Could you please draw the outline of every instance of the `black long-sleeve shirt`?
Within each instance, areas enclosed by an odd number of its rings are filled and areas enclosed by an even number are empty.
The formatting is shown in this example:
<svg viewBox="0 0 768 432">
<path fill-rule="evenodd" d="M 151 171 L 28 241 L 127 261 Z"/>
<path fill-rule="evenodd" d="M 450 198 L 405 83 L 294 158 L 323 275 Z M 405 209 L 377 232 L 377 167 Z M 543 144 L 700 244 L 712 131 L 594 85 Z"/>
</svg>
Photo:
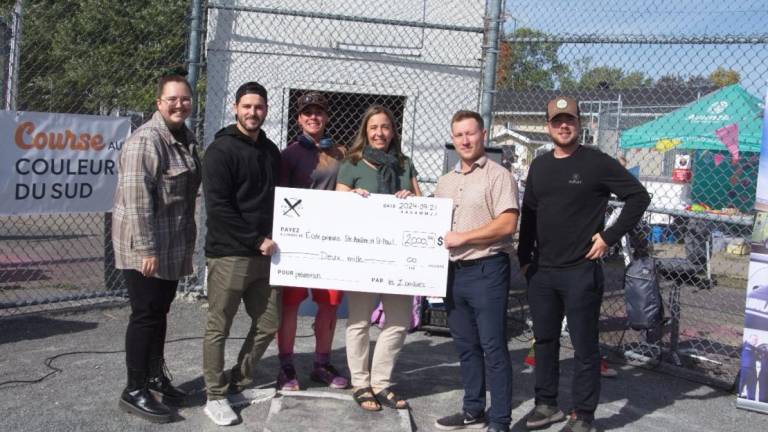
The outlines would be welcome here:
<svg viewBox="0 0 768 432">
<path fill-rule="evenodd" d="M 227 256 L 253 256 L 261 254 L 259 248 L 264 239 L 271 234 L 272 229 L 274 197 L 275 187 L 279 179 L 280 161 L 280 153 L 276 145 L 261 131 L 256 141 L 239 131 L 236 125 L 231 125 L 216 132 L 215 139 L 205 150 L 203 162 L 203 187 L 205 199 L 207 219 L 207 231 L 205 245 L 205 252 L 207 257 L 215 258 Z"/>
<path fill-rule="evenodd" d="M 526 183 L 521 214 L 518 255 L 521 266 L 535 262 L 542 268 L 568 268 L 587 261 L 585 256 L 592 246 L 592 236 L 598 232 L 608 245 L 612 245 L 637 224 L 650 202 L 650 197 L 641 183 L 613 158 L 597 150 L 581 146 L 572 154 L 564 158 L 555 158 L 552 151 L 535 159 L 530 167 Z M 626 203 L 616 223 L 604 230 L 606 208 L 611 192 Z"/>
</svg>

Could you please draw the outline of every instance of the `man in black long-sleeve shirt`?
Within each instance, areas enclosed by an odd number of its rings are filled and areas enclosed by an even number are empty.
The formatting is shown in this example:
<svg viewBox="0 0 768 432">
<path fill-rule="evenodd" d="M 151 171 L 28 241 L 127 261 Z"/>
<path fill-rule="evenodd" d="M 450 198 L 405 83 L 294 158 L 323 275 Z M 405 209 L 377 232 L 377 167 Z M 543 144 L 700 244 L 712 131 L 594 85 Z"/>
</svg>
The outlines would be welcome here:
<svg viewBox="0 0 768 432">
<path fill-rule="evenodd" d="M 526 426 L 530 429 L 543 428 L 563 419 L 564 415 L 557 405 L 559 373 L 559 349 L 560 325 L 564 315 L 568 318 L 569 331 L 574 349 L 573 410 L 563 431 L 591 431 L 600 391 L 600 363 L 598 327 L 603 290 L 603 275 L 600 260 L 611 246 L 636 225 L 650 202 L 647 190 L 617 161 L 604 153 L 579 145 L 580 126 L 578 102 L 571 97 L 557 97 L 547 104 L 547 128 L 555 146 L 553 151 L 539 157 L 531 164 L 526 183 L 522 209 L 518 254 L 520 265 L 528 281 L 528 298 L 532 316 L 535 341 L 535 407 L 526 418 Z M 615 224 L 606 229 L 604 225 L 606 207 L 611 193 L 626 203 Z"/>
<path fill-rule="evenodd" d="M 242 392 L 252 381 L 252 370 L 274 337 L 279 325 L 279 290 L 269 285 L 270 257 L 277 247 L 270 237 L 272 228 L 274 189 L 279 178 L 280 154 L 274 143 L 267 138 L 261 127 L 267 114 L 267 90 L 258 83 L 250 82 L 241 86 L 236 93 L 234 108 L 236 123 L 220 130 L 206 150 L 203 162 L 203 180 L 207 217 L 207 230 L 205 250 L 207 260 L 208 318 L 204 342 L 203 365 L 207 397 L 205 412 L 216 425 L 229 425 L 239 421 L 228 399 L 237 404 L 250 398 Z M 228 378 L 224 372 L 224 350 L 230 327 L 241 301 L 252 321 L 250 329 Z"/>
</svg>

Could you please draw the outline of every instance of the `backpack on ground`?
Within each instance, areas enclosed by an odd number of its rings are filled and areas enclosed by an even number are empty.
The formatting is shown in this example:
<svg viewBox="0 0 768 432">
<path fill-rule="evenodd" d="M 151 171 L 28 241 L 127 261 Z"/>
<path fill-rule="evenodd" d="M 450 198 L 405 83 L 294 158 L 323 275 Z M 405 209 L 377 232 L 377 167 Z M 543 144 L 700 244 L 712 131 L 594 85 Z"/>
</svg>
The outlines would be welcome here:
<svg viewBox="0 0 768 432">
<path fill-rule="evenodd" d="M 649 238 L 650 228 L 647 223 L 641 222 L 621 238 L 621 243 L 625 266 L 624 283 L 624 291 L 627 322 L 627 326 L 634 330 L 659 330 L 664 318 L 664 311 L 656 267 L 656 262 L 651 255 L 653 250 Z"/>
<path fill-rule="evenodd" d="M 657 277 L 655 260 L 647 256 L 633 259 L 626 268 L 624 278 L 624 290 L 627 320 L 627 325 L 634 330 L 648 330 L 657 328 L 663 321 L 664 314 L 663 303 Z"/>
</svg>

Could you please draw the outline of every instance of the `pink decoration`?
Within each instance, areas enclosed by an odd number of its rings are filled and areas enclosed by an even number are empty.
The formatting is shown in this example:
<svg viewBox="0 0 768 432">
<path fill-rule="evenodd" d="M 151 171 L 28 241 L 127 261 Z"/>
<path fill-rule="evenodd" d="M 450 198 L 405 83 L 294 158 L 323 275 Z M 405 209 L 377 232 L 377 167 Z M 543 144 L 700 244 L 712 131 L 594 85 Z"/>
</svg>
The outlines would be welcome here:
<svg viewBox="0 0 768 432">
<path fill-rule="evenodd" d="M 716 130 L 715 134 L 725 146 L 731 155 L 731 161 L 733 164 L 737 163 L 739 159 L 738 132 L 738 123 L 734 123 Z"/>
<path fill-rule="evenodd" d="M 713 157 L 715 166 L 717 167 L 718 166 L 722 163 L 725 158 L 722 154 L 714 154 Z"/>
</svg>

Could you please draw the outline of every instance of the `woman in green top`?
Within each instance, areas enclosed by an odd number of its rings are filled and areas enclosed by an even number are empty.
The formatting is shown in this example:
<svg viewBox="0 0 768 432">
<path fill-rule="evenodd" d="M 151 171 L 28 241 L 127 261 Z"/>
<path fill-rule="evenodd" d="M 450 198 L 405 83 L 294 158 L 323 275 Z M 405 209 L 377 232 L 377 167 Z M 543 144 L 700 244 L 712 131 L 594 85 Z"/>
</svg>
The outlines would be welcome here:
<svg viewBox="0 0 768 432">
<path fill-rule="evenodd" d="M 353 388 L 353 398 L 363 410 L 378 411 L 382 405 L 397 409 L 405 409 L 409 404 L 391 391 L 391 376 L 395 361 L 403 345 L 411 317 L 412 296 L 403 295 L 369 293 L 349 291 L 348 296 L 349 315 L 346 333 L 347 356 Z M 341 165 L 337 179 L 336 191 L 352 191 L 366 198 L 371 193 L 393 194 L 399 198 L 422 195 L 416 179 L 417 174 L 410 159 L 402 154 L 400 143 L 392 113 L 382 106 L 374 105 L 367 109 L 347 158 Z M 377 340 L 372 361 L 369 367 L 369 337 L 371 313 L 381 299 L 387 318 L 384 327 Z"/>
</svg>

